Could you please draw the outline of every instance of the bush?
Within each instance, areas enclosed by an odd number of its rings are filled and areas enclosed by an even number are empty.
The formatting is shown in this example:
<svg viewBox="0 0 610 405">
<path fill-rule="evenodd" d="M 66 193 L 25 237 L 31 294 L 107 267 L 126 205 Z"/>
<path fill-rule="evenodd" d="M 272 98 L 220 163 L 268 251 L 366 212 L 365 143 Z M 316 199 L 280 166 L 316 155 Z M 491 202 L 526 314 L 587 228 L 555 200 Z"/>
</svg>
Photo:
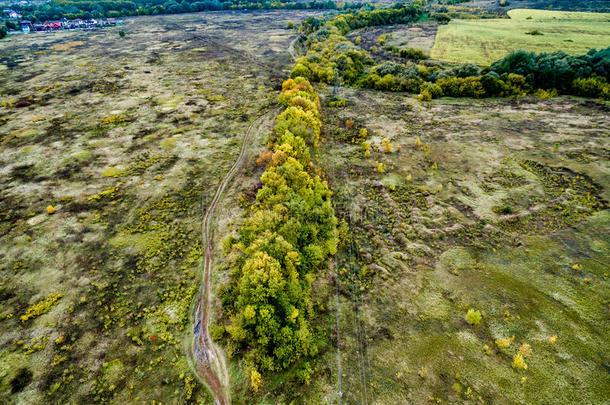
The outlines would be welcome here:
<svg viewBox="0 0 610 405">
<path fill-rule="evenodd" d="M 437 84 L 429 82 L 423 82 L 420 87 L 421 92 L 423 93 L 425 91 L 430 95 L 431 99 L 439 98 L 443 96 L 443 91 L 441 87 Z"/>
<path fill-rule="evenodd" d="M 431 101 L 432 97 L 430 91 L 426 89 L 425 89 L 423 90 L 422 90 L 419 96 L 418 95 L 419 100 L 427 102 L 427 101 Z"/>
<path fill-rule="evenodd" d="M 294 29 L 295 27 L 295 25 L 293 21 L 288 21 L 286 25 L 286 29 Z"/>
<path fill-rule="evenodd" d="M 402 58 L 414 60 L 420 60 L 429 59 L 429 55 L 425 54 L 422 50 L 413 48 L 403 48 L 398 51 L 399 56 Z"/>
<path fill-rule="evenodd" d="M 466 97 L 479 98 L 485 96 L 485 91 L 482 85 L 479 77 L 468 77 L 464 78 L 452 77 L 451 78 L 439 79 L 436 84 L 441 88 L 444 95 L 452 97 Z"/>
<path fill-rule="evenodd" d="M 457 77 L 464 78 L 472 76 L 480 76 L 481 70 L 478 65 L 471 62 L 464 64 L 459 66 L 451 70 L 451 75 Z"/>
<path fill-rule="evenodd" d="M 486 74 L 481 77 L 481 83 L 485 91 L 486 96 L 490 97 L 501 96 L 505 94 L 506 88 L 505 84 L 499 77 L 496 72 L 491 72 Z"/>
<path fill-rule="evenodd" d="M 118 33 L 121 38 L 124 38 L 125 36 L 126 35 L 124 30 L 119 30 L 119 32 Z"/>
<path fill-rule="evenodd" d="M 469 324 L 474 325 L 478 325 L 480 322 L 482 318 L 480 311 L 472 309 L 469 309 L 466 314 L 465 319 Z"/>
<path fill-rule="evenodd" d="M 521 353 L 518 353 L 514 355 L 512 365 L 513 368 L 520 368 L 526 370 L 528 367 Z"/>
<path fill-rule="evenodd" d="M 295 106 L 290 106 L 276 118 L 275 132 L 279 135 L 283 135 L 287 131 L 302 138 L 314 146 L 316 146 L 320 135 L 321 123 L 315 114 L 311 111 L 306 111 L 299 107 Z"/>
<path fill-rule="evenodd" d="M 440 24 L 446 24 L 450 22 L 451 18 L 447 13 L 442 12 L 440 13 L 433 13 L 431 16 L 432 19 L 436 21 Z"/>
<path fill-rule="evenodd" d="M 404 65 L 391 61 L 387 61 L 375 67 L 375 70 L 378 75 L 382 77 L 386 75 L 391 75 L 407 79 L 411 78 L 412 79 L 420 78 L 417 70 L 413 68 L 409 68 Z"/>
<path fill-rule="evenodd" d="M 312 72 L 310 68 L 304 64 L 300 63 L 297 63 L 292 70 L 290 74 L 290 77 L 294 79 L 296 77 L 303 77 L 309 79 L 311 78 L 312 74 Z"/>
<path fill-rule="evenodd" d="M 542 89 L 538 89 L 534 94 L 534 95 L 542 100 L 545 100 L 557 97 L 558 93 L 556 89 L 546 90 Z"/>
<path fill-rule="evenodd" d="M 334 97 L 336 98 L 331 98 L 328 103 L 329 106 L 332 107 L 344 107 L 346 104 L 346 100 L 342 98 L 338 98 Z"/>
<path fill-rule="evenodd" d="M 506 86 L 505 91 L 505 96 L 524 96 L 529 91 L 530 87 L 527 82 L 526 78 L 523 75 L 512 73 L 502 77 L 504 77 Z"/>
<path fill-rule="evenodd" d="M 584 97 L 589 97 L 596 98 L 600 97 L 604 98 L 604 88 L 606 97 L 607 100 L 608 90 L 608 85 L 605 79 L 598 76 L 593 76 L 589 78 L 583 78 L 575 79 L 572 83 L 572 87 L 574 94 Z"/>
</svg>

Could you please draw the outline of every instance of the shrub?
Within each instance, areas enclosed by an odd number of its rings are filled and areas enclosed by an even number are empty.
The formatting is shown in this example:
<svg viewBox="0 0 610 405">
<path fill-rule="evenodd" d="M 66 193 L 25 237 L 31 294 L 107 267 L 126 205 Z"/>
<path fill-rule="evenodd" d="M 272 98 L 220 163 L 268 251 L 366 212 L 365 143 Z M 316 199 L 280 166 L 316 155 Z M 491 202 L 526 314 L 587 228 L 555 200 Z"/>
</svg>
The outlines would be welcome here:
<svg viewBox="0 0 610 405">
<path fill-rule="evenodd" d="M 384 46 L 386 44 L 387 38 L 387 34 L 383 34 L 379 36 L 377 42 L 380 46 Z"/>
<path fill-rule="evenodd" d="M 375 83 L 375 89 L 381 90 L 392 91 L 399 91 L 399 88 L 397 84 L 396 78 L 391 74 L 386 74 Z"/>
<path fill-rule="evenodd" d="M 534 95 L 542 100 L 545 100 L 550 99 L 554 97 L 557 97 L 558 93 L 556 89 L 546 90 L 542 89 L 538 89 L 534 94 Z"/>
<path fill-rule="evenodd" d="M 311 78 L 312 74 L 312 72 L 310 68 L 304 64 L 300 63 L 297 63 L 292 70 L 290 74 L 291 79 L 292 78 L 299 77 L 303 77 L 309 79 Z"/>
<path fill-rule="evenodd" d="M 422 50 L 413 48 L 401 48 L 398 53 L 401 58 L 409 59 L 414 60 L 420 60 L 429 59 L 429 55 L 425 54 Z"/>
<path fill-rule="evenodd" d="M 450 22 L 451 18 L 447 13 L 433 13 L 431 16 L 432 19 L 436 21 L 440 24 L 446 24 Z"/>
<path fill-rule="evenodd" d="M 545 35 L 543 33 L 536 29 L 536 30 L 529 31 L 524 34 L 535 36 Z"/>
<path fill-rule="evenodd" d="M 269 150 L 267 151 L 263 151 L 259 156 L 256 161 L 256 165 L 266 167 L 271 161 L 272 156 L 273 152 Z"/>
<path fill-rule="evenodd" d="M 521 353 L 518 353 L 514 355 L 512 365 L 513 368 L 520 368 L 526 370 L 528 367 Z"/>
<path fill-rule="evenodd" d="M 510 338 L 500 338 L 496 339 L 495 343 L 500 349 L 504 349 L 508 348 L 511 344 L 515 337 L 513 336 Z"/>
<path fill-rule="evenodd" d="M 375 70 L 378 75 L 382 77 L 389 74 L 395 76 L 406 78 L 418 78 L 418 72 L 416 69 L 410 68 L 398 63 L 390 61 L 387 61 L 377 66 L 376 66 Z"/>
<path fill-rule="evenodd" d="M 471 62 L 464 64 L 459 66 L 451 70 L 451 75 L 462 78 L 473 76 L 480 76 L 481 70 L 479 66 Z"/>
<path fill-rule="evenodd" d="M 606 89 L 605 94 L 608 95 L 608 85 L 605 79 L 598 76 L 591 76 L 593 77 L 575 79 L 572 83 L 572 87 L 574 94 L 584 97 L 591 97 L 593 98 L 602 97 L 604 93 L 604 89 Z"/>
<path fill-rule="evenodd" d="M 286 29 L 294 29 L 295 27 L 295 25 L 293 21 L 288 21 L 286 25 Z"/>
<path fill-rule="evenodd" d="M 314 146 L 316 146 L 320 135 L 321 123 L 314 112 L 304 110 L 300 107 L 296 106 L 290 106 L 282 113 L 276 119 L 275 131 L 277 135 L 283 134 L 287 131 L 302 138 Z"/>
<path fill-rule="evenodd" d="M 389 139 L 388 138 L 384 138 L 381 143 L 382 148 L 384 153 L 391 153 L 393 148 L 393 146 Z"/>
<path fill-rule="evenodd" d="M 30 319 L 41 315 L 50 311 L 52 307 L 56 305 L 58 300 L 63 297 L 63 294 L 53 293 L 48 296 L 48 297 L 41 301 L 31 306 L 27 309 L 25 314 L 20 317 L 21 321 L 25 322 Z"/>
<path fill-rule="evenodd" d="M 422 101 L 426 102 L 431 101 L 432 97 L 432 96 L 429 90 L 425 89 L 423 90 L 422 90 L 418 97 L 420 101 Z"/>
<path fill-rule="evenodd" d="M 259 391 L 262 386 L 262 377 L 260 373 L 256 370 L 252 368 L 250 375 L 250 380 L 251 384 L 250 384 L 252 391 L 257 392 Z"/>
<path fill-rule="evenodd" d="M 449 77 L 451 78 L 439 79 L 436 84 L 441 88 L 444 95 L 452 97 L 469 97 L 478 98 L 484 96 L 485 92 L 479 77 L 465 77 L 467 78 Z"/>
<path fill-rule="evenodd" d="M 334 97 L 336 98 L 331 98 L 328 103 L 329 106 L 332 107 L 344 107 L 346 104 L 346 100 L 342 98 L 338 98 Z"/>
<path fill-rule="evenodd" d="M 443 91 L 441 87 L 437 84 L 429 82 L 423 82 L 420 87 L 422 94 L 425 90 L 429 94 L 431 99 L 439 98 L 443 96 Z"/>
<path fill-rule="evenodd" d="M 126 35 L 124 30 L 119 30 L 119 32 L 118 33 L 121 38 L 124 38 L 125 36 Z"/>
<path fill-rule="evenodd" d="M 482 318 L 480 311 L 472 309 L 469 309 L 466 314 L 465 319 L 469 324 L 474 325 L 478 325 L 480 322 Z"/>
<path fill-rule="evenodd" d="M 486 96 L 490 97 L 499 96 L 504 94 L 506 90 L 506 85 L 499 77 L 496 72 L 491 72 L 482 76 L 480 80 L 485 92 Z"/>
</svg>

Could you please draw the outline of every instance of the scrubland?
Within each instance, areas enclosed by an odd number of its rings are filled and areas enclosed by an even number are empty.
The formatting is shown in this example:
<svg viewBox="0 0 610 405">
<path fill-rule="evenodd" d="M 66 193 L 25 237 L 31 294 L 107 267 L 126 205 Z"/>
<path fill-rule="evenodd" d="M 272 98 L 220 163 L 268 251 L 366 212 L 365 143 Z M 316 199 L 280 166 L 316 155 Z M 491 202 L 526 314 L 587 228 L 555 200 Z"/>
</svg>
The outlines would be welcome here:
<svg viewBox="0 0 610 405">
<path fill-rule="evenodd" d="M 275 108 L 276 90 L 291 59 L 287 49 L 295 31 L 284 29 L 288 20 L 299 21 L 304 12 L 258 13 L 231 12 L 135 18 L 120 27 L 92 32 L 66 32 L 24 35 L 0 42 L 0 162 L 1 262 L 0 283 L 0 396 L 12 403 L 113 402 L 118 403 L 208 401 L 205 389 L 196 381 L 187 364 L 184 341 L 191 328 L 191 305 L 200 285 L 202 207 L 211 199 L 215 188 L 237 156 L 243 133 L 253 120 Z M 233 194 L 256 183 L 254 159 L 249 159 L 226 198 L 217 229 L 226 229 L 239 206 Z M 252 139 L 251 154 L 262 148 L 270 120 L 265 118 Z M 127 33 L 123 39 L 118 34 L 119 28 Z"/>
<path fill-rule="evenodd" d="M 349 240 L 337 254 L 338 306 L 331 299 L 328 307 L 338 311 L 340 327 L 330 333 L 337 344 L 340 360 L 327 356 L 333 389 L 343 392 L 344 403 L 427 403 L 602 403 L 609 393 L 605 349 L 610 335 L 607 327 L 609 255 L 608 230 L 610 218 L 608 208 L 610 169 L 608 164 L 609 122 L 607 106 L 580 99 L 559 98 L 543 101 L 534 98 L 479 101 L 446 99 L 427 104 L 399 95 L 361 90 L 342 90 L 347 106 L 339 109 L 327 108 L 324 122 L 328 123 L 320 156 L 334 193 L 337 217 L 347 223 Z"/>
</svg>

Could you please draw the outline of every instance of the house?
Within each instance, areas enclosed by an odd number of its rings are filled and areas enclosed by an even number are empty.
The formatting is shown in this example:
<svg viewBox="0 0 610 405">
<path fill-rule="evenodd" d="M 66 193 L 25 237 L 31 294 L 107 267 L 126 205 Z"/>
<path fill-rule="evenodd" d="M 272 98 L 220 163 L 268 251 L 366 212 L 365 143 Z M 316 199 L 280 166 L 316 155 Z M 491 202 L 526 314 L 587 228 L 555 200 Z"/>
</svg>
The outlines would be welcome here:
<svg viewBox="0 0 610 405">
<path fill-rule="evenodd" d="M 16 12 L 11 10 L 8 14 L 8 16 L 10 19 L 14 19 L 21 18 L 22 16 L 22 14 Z"/>
<path fill-rule="evenodd" d="M 21 20 L 21 28 L 22 32 L 27 33 L 31 32 L 33 28 L 31 21 L 27 20 L 23 20 L 22 22 Z"/>
<path fill-rule="evenodd" d="M 43 31 L 45 30 L 45 26 L 42 24 L 33 24 L 33 29 L 36 31 Z"/>
<path fill-rule="evenodd" d="M 116 25 L 116 21 L 115 18 L 108 18 L 107 20 L 107 24 L 110 25 Z"/>
<path fill-rule="evenodd" d="M 48 27 L 52 30 L 58 30 L 62 28 L 62 24 L 59 22 L 50 22 L 49 24 L 48 22 Z"/>
</svg>

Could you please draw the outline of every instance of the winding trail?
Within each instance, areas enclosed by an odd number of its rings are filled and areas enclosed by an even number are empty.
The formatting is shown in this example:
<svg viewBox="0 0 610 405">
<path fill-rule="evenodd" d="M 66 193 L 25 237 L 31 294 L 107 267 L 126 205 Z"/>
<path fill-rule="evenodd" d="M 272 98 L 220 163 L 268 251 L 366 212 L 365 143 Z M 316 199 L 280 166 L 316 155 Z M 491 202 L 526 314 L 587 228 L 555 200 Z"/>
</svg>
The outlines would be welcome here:
<svg viewBox="0 0 610 405">
<path fill-rule="evenodd" d="M 209 325 L 210 321 L 209 314 L 211 306 L 210 289 L 210 274 L 212 269 L 213 249 L 211 239 L 213 217 L 216 207 L 223 196 L 227 186 L 239 168 L 246 154 L 251 133 L 264 128 L 261 124 L 269 114 L 277 114 L 278 107 L 259 115 L 249 126 L 243 138 L 238 158 L 222 180 L 212 200 L 204 213 L 202 228 L 202 244 L 204 248 L 204 255 L 202 285 L 194 320 L 194 336 L 190 350 L 190 363 L 194 368 L 198 378 L 209 388 L 216 405 L 227 405 L 231 404 L 230 397 L 229 378 L 224 354 L 221 348 L 213 342 L 209 334 Z M 289 45 L 288 52 L 295 62 L 297 58 L 294 46 L 299 37 L 298 36 Z M 202 194 L 202 212 L 205 207 Z M 204 39 L 202 36 L 197 39 Z"/>
<path fill-rule="evenodd" d="M 211 305 L 210 288 L 210 274 L 212 269 L 213 249 L 211 238 L 213 217 L 216 207 L 224 195 L 225 190 L 230 181 L 239 168 L 247 151 L 250 137 L 253 132 L 261 129 L 260 123 L 271 113 L 276 113 L 276 108 L 257 117 L 249 126 L 243 138 L 239 155 L 237 159 L 220 183 L 214 197 L 205 211 L 202 227 L 202 241 L 204 249 L 204 256 L 202 285 L 198 308 L 195 316 L 194 339 L 191 349 L 191 353 L 195 368 L 202 380 L 209 388 L 216 405 L 226 405 L 230 404 L 229 378 L 224 355 L 220 347 L 213 342 L 209 334 L 209 325 L 210 321 L 209 314 Z M 202 197 L 202 210 L 204 209 L 203 196 Z"/>
</svg>

